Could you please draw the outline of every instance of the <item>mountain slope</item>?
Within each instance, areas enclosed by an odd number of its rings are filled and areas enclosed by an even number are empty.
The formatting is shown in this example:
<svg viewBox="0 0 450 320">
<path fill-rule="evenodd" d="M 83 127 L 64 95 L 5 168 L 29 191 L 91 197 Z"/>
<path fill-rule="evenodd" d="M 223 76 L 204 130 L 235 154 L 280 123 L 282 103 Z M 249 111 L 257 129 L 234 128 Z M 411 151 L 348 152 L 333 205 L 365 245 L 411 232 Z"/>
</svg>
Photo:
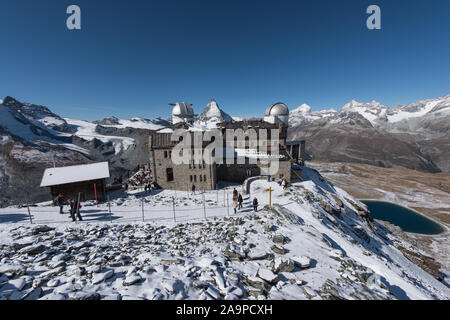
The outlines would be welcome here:
<svg viewBox="0 0 450 320">
<path fill-rule="evenodd" d="M 148 161 L 147 141 L 149 132 L 164 127 L 169 122 L 162 119 L 151 120 L 136 118 L 129 120 L 118 120 L 116 125 L 104 122 L 104 126 L 93 122 L 63 118 L 53 113 L 46 107 L 28 103 L 22 103 L 12 97 L 6 97 L 0 105 L 0 189 L 3 195 L 0 207 L 13 203 L 24 203 L 27 197 L 32 201 L 41 201 L 49 197 L 48 191 L 38 186 L 44 169 L 54 165 L 61 166 L 100 161 L 109 161 L 112 177 L 126 175 L 130 170 L 134 170 L 137 166 Z"/>
<path fill-rule="evenodd" d="M 250 184 L 251 196 L 245 200 L 244 209 L 235 215 L 227 216 L 226 208 L 217 205 L 214 191 L 187 197 L 187 193 L 165 190 L 158 194 L 144 197 L 145 209 L 150 211 L 143 224 L 135 214 L 140 211 L 141 199 L 132 194 L 121 194 L 110 202 L 114 223 L 109 223 L 98 217 L 108 213 L 108 205 L 101 205 L 92 213 L 95 203 L 84 203 L 83 213 L 86 222 L 78 223 L 76 229 L 60 215 L 50 215 L 49 208 L 42 204 L 32 208 L 37 219 L 47 219 L 48 226 L 42 225 L 33 228 L 22 216 L 25 209 L 13 208 L 0 209 L 0 216 L 9 217 L 0 222 L 0 252 L 7 252 L 0 268 L 0 297 L 7 299 L 26 297 L 33 299 L 208 299 L 365 299 L 449 299 L 450 289 L 406 258 L 398 248 L 403 247 L 421 254 L 407 243 L 376 222 L 367 217 L 365 206 L 342 190 L 326 181 L 315 171 L 303 166 L 305 181 L 295 183 L 286 191 L 276 183 L 259 180 Z M 176 207 L 181 221 L 172 222 L 172 205 L 166 201 L 175 195 Z M 252 197 L 257 197 L 264 208 L 255 213 L 250 210 Z M 272 209 L 267 206 L 268 198 L 266 190 L 272 188 Z M 205 197 L 207 219 L 203 219 L 202 197 Z M 12 287 L 19 282 L 25 283 L 21 288 Z"/>
</svg>

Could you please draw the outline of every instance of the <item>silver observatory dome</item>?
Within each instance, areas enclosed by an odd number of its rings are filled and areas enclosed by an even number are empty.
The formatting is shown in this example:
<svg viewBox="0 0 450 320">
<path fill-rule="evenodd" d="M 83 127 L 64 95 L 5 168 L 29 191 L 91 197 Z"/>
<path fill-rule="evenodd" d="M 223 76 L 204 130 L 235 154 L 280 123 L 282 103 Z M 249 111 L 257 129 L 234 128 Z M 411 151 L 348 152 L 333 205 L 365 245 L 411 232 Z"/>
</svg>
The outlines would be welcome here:
<svg viewBox="0 0 450 320">
<path fill-rule="evenodd" d="M 172 116 L 193 116 L 194 114 L 192 106 L 192 104 L 185 102 L 179 102 L 175 103 L 172 103 L 168 105 L 174 106 L 172 110 Z"/>
<path fill-rule="evenodd" d="M 194 113 L 193 111 L 192 104 L 185 102 L 178 102 L 176 103 L 169 103 L 170 106 L 173 106 L 172 113 L 172 123 L 175 124 L 180 122 L 184 122 L 190 120 L 194 117 Z"/>
<path fill-rule="evenodd" d="M 288 116 L 289 114 L 289 110 L 287 106 L 283 103 L 279 102 L 271 105 L 266 109 L 265 116 Z"/>
<path fill-rule="evenodd" d="M 283 103 L 281 102 L 276 102 L 278 103 L 271 104 L 266 110 L 264 120 L 271 123 L 276 123 L 281 122 L 287 125 L 288 124 L 289 114 L 289 110 L 287 106 Z"/>
</svg>

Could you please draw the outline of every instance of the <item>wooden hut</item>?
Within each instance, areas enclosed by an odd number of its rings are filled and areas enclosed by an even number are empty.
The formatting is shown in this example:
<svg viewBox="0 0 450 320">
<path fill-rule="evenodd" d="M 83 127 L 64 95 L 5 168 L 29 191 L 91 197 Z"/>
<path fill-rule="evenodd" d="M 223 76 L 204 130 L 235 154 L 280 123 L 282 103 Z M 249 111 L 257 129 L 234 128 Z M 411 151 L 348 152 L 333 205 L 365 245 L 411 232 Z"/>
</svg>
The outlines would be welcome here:
<svg viewBox="0 0 450 320">
<path fill-rule="evenodd" d="M 58 194 L 62 193 L 65 199 L 77 199 L 79 192 L 81 201 L 93 200 L 104 201 L 106 200 L 106 179 L 110 177 L 108 162 L 101 162 L 97 163 L 61 167 L 49 168 L 44 171 L 40 187 L 49 187 L 53 200 Z"/>
</svg>

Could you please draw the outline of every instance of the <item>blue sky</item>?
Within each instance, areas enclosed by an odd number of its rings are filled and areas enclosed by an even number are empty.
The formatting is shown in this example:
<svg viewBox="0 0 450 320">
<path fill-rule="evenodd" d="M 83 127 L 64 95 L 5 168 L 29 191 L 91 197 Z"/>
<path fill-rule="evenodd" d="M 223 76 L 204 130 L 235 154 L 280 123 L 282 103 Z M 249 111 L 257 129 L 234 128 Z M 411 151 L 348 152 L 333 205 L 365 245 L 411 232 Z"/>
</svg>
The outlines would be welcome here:
<svg viewBox="0 0 450 320">
<path fill-rule="evenodd" d="M 311 105 L 314 109 L 339 108 L 351 99 L 362 101 L 377 100 L 389 106 L 450 94 L 450 0 L 410 0 L 368 1 L 362 0 L 316 1 L 196 0 L 182 1 L 164 0 L 158 1 L 66 0 L 50 1 L 0 0 L 0 37 L 2 41 L 0 53 L 0 97 L 11 95 L 21 100 L 48 106 L 57 114 L 74 118 L 93 120 L 112 115 L 124 118 L 168 116 L 170 112 L 169 102 L 186 101 L 193 103 L 195 112 L 200 113 L 211 98 L 215 98 L 225 111 L 236 116 L 262 115 L 266 106 L 274 102 L 283 101 L 292 109 L 303 103 Z M 66 7 L 71 4 L 80 5 L 82 13 L 82 31 L 69 31 L 66 27 Z M 367 30 L 365 9 L 372 4 L 381 6 L 382 30 Z"/>
</svg>

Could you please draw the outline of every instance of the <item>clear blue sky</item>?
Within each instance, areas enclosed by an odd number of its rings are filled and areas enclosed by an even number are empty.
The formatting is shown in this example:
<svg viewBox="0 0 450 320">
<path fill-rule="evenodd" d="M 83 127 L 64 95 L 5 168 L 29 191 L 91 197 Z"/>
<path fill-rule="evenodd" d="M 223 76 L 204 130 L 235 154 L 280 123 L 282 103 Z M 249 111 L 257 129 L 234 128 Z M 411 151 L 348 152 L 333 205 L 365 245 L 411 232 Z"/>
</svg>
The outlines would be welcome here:
<svg viewBox="0 0 450 320">
<path fill-rule="evenodd" d="M 241 116 L 261 115 L 270 103 L 284 101 L 291 109 L 305 102 L 316 109 L 333 107 L 337 109 L 350 100 L 369 101 L 374 99 L 390 106 L 450 94 L 450 0 L 395 0 L 383 1 L 347 0 L 273 1 L 251 0 L 160 0 L 156 1 L 66 0 L 48 1 L 0 0 L 0 73 L 0 97 L 11 95 L 23 101 L 46 105 L 62 116 L 92 120 L 114 115 L 122 118 L 168 116 L 170 112 L 168 102 L 185 101 L 193 102 L 195 113 L 201 112 L 211 98 L 215 98 L 223 109 L 232 115 Z M 82 12 L 82 31 L 69 31 L 66 27 L 66 7 L 71 4 L 80 5 Z M 382 15 L 382 30 L 367 30 L 365 9 L 372 4 L 380 5 Z"/>
</svg>

